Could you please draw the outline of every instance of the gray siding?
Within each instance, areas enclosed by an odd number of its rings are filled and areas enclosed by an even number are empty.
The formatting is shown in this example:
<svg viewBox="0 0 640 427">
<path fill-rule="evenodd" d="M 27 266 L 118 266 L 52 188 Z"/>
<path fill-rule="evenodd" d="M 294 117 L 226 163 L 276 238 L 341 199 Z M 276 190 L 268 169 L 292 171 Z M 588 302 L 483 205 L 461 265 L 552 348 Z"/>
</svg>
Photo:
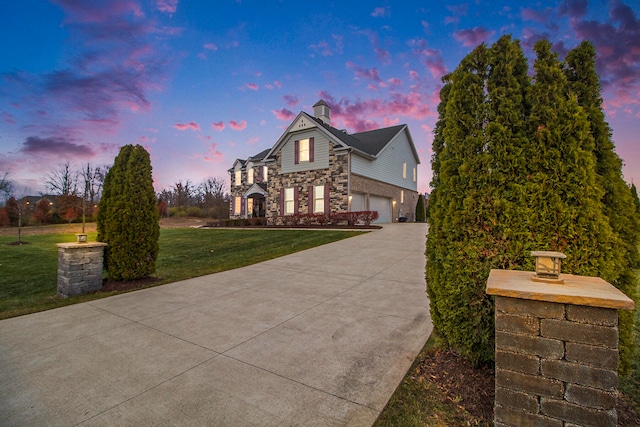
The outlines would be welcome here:
<svg viewBox="0 0 640 427">
<path fill-rule="evenodd" d="M 300 172 L 321 169 L 325 169 L 329 167 L 329 142 L 327 138 L 317 131 L 311 130 L 309 131 L 296 133 L 288 136 L 282 148 L 282 173 Z M 314 137 L 314 162 L 302 162 L 296 165 L 295 162 L 295 140 L 304 139 Z"/>
<path fill-rule="evenodd" d="M 376 160 L 368 160 L 356 154 L 352 155 L 351 165 L 351 169 L 353 173 L 405 188 L 410 190 L 417 191 L 417 182 L 413 182 L 413 169 L 418 167 L 409 143 L 406 133 L 403 131 L 395 137 L 393 141 L 384 148 Z M 407 162 L 406 178 L 403 178 L 403 163 Z"/>
</svg>

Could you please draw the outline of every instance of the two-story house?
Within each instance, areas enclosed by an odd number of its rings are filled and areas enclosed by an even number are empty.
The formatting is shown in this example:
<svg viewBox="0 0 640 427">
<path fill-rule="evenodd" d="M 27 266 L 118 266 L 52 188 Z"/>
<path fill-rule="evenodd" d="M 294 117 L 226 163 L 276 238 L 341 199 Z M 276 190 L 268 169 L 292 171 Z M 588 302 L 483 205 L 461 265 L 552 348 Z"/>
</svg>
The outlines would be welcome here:
<svg viewBox="0 0 640 427">
<path fill-rule="evenodd" d="M 379 223 L 392 222 L 403 216 L 413 221 L 418 196 L 417 189 L 417 166 L 420 161 L 407 125 L 402 125 L 351 134 L 330 126 L 330 106 L 321 100 L 313 106 L 313 116 L 301 111 L 272 147 L 245 160 L 237 159 L 229 171 L 231 178 L 230 218 L 266 216 L 271 223 L 281 216 L 303 213 L 321 213 L 370 210 L 379 212 Z"/>
</svg>

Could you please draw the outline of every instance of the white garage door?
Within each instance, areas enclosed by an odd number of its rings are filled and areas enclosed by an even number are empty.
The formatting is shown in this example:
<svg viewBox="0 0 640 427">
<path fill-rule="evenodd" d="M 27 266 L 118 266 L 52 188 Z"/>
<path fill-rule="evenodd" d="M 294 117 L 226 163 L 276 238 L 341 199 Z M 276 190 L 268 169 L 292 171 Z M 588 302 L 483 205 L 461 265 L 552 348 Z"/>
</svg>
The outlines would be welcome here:
<svg viewBox="0 0 640 427">
<path fill-rule="evenodd" d="M 379 217 L 376 223 L 387 223 L 392 222 L 391 203 L 391 199 L 389 198 L 374 196 L 370 196 L 370 210 L 378 212 Z"/>
<path fill-rule="evenodd" d="M 359 211 L 363 211 L 366 210 L 365 201 L 365 195 L 360 193 L 352 193 L 351 208 L 350 210 L 355 212 Z"/>
</svg>

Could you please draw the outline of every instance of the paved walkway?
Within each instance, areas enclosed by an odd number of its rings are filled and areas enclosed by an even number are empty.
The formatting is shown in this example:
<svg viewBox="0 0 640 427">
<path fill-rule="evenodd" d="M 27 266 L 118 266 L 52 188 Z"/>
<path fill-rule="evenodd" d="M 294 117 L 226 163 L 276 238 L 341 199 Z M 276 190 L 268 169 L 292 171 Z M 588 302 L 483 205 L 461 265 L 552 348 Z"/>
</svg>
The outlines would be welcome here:
<svg viewBox="0 0 640 427">
<path fill-rule="evenodd" d="M 224 426 L 369 426 L 374 422 L 431 332 L 424 276 L 425 224 L 392 224 L 376 231 L 252 266 L 26 316 L 0 321 L 0 425 L 23 426 L 207 425 Z M 202 230 L 203 236 L 216 230 Z"/>
</svg>

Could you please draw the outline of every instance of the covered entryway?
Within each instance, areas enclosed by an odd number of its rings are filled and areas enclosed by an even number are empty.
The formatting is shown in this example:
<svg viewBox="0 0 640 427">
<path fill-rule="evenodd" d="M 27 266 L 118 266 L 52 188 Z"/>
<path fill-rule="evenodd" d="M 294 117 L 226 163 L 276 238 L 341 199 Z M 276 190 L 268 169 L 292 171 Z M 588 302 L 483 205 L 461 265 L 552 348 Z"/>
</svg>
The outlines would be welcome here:
<svg viewBox="0 0 640 427">
<path fill-rule="evenodd" d="M 391 198 L 376 196 L 369 196 L 369 210 L 378 212 L 379 218 L 374 223 L 388 223 L 392 222 L 392 203 Z"/>
<path fill-rule="evenodd" d="M 266 184 L 262 183 L 255 184 L 245 193 L 246 205 L 246 217 L 266 217 L 266 201 L 267 191 Z"/>
</svg>

